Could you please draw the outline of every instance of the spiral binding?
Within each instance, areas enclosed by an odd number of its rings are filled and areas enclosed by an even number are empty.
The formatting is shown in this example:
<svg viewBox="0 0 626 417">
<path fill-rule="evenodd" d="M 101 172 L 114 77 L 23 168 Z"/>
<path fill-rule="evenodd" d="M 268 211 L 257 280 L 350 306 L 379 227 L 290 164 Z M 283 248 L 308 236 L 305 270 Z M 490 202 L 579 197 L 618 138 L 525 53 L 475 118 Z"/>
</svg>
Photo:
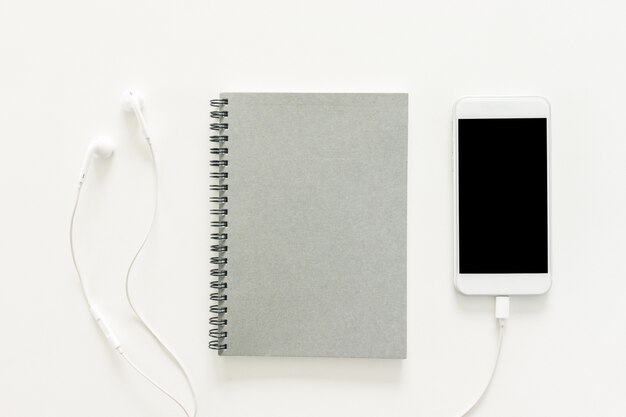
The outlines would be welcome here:
<svg viewBox="0 0 626 417">
<path fill-rule="evenodd" d="M 210 112 L 210 117 L 218 121 L 210 124 L 210 129 L 217 134 L 210 136 L 210 141 L 218 146 L 210 148 L 210 153 L 218 158 L 210 161 L 210 166 L 218 169 L 210 173 L 210 178 L 218 180 L 218 184 L 210 184 L 210 190 L 217 192 L 218 196 L 211 196 L 208 200 L 212 203 L 217 204 L 217 208 L 210 209 L 210 215 L 217 216 L 217 220 L 210 222 L 211 227 L 219 229 L 216 233 L 211 233 L 210 238 L 215 242 L 210 248 L 215 255 L 210 258 L 210 262 L 217 267 L 211 269 L 210 275 L 216 279 L 210 282 L 210 287 L 215 291 L 210 294 L 210 300 L 216 303 L 210 306 L 210 311 L 213 315 L 209 320 L 210 325 L 217 326 L 209 331 L 209 336 L 214 339 L 209 342 L 209 348 L 220 351 L 228 348 L 225 339 L 228 333 L 225 329 L 227 322 L 226 314 L 228 309 L 225 303 L 227 299 L 226 291 L 227 287 L 227 272 L 225 268 L 227 261 L 225 254 L 228 249 L 226 242 L 228 235 L 225 230 L 228 224 L 224 217 L 229 213 L 225 206 L 228 201 L 228 197 L 224 195 L 229 186 L 223 182 L 228 178 L 228 173 L 223 170 L 229 165 L 225 157 L 228 153 L 228 148 L 223 145 L 229 140 L 225 132 L 228 128 L 228 123 L 224 122 L 228 115 L 228 111 L 224 109 L 228 103 L 228 99 L 215 99 L 210 101 L 210 105 L 219 109 Z"/>
</svg>

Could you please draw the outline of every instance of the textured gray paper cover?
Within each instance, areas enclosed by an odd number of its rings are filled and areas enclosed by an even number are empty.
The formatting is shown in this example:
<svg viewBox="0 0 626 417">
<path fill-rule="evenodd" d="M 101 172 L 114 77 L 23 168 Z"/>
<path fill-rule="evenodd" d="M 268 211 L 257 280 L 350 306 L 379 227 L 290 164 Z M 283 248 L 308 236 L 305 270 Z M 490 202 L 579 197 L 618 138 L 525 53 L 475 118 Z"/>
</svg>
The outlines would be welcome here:
<svg viewBox="0 0 626 417">
<path fill-rule="evenodd" d="M 220 96 L 229 99 L 228 136 L 228 253 L 227 348 L 222 355 L 406 358 L 406 227 L 408 99 L 407 94 L 325 94 L 225 93 Z"/>
</svg>

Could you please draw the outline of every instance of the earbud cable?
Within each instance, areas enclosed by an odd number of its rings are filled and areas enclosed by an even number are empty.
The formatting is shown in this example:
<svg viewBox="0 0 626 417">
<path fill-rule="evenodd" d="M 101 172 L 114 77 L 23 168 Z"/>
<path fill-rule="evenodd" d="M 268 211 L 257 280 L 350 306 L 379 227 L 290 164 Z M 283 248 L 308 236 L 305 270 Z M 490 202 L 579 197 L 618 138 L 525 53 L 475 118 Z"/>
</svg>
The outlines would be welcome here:
<svg viewBox="0 0 626 417">
<path fill-rule="evenodd" d="M 195 417 L 197 413 L 197 399 L 196 394 L 188 373 L 181 361 L 169 347 L 163 341 L 152 327 L 138 310 L 134 303 L 130 293 L 130 277 L 135 263 L 143 249 L 149 238 L 153 229 L 158 210 L 158 205 L 159 185 L 157 164 L 152 145 L 148 137 L 146 138 L 150 153 L 154 174 L 154 199 L 152 215 L 148 229 L 137 250 L 129 263 L 125 277 L 125 292 L 127 301 L 132 311 L 144 328 L 148 331 L 164 352 L 168 354 L 183 375 L 192 397 L 193 405 L 193 410 L 191 416 Z M 131 366 L 135 367 L 132 363 Z"/>
<path fill-rule="evenodd" d="M 74 236 L 74 227 L 76 214 L 79 204 L 82 187 L 82 181 L 78 187 L 70 221 L 69 236 L 71 256 L 76 273 L 80 284 L 81 294 L 92 314 L 97 311 L 92 301 L 78 264 L 75 251 Z M 148 382 L 174 402 L 184 412 L 187 417 L 195 416 L 196 412 L 195 405 L 195 392 L 192 391 L 194 398 L 194 410 L 191 415 L 184 406 L 171 394 L 139 368 L 128 356 L 122 349 L 118 342 L 111 344 L 114 348 L 127 363 L 140 375 L 145 378 Z M 99 316 L 97 318 L 94 316 L 95 321 L 105 320 Z M 110 343 L 109 334 L 105 333 Z M 109 331 L 108 324 L 105 325 Z M 117 339 L 114 335 L 113 339 Z"/>
<path fill-rule="evenodd" d="M 139 247 L 133 256 L 127 270 L 125 278 L 125 291 L 127 300 L 131 309 L 143 326 L 152 336 L 160 346 L 171 358 L 183 375 L 191 393 L 193 404 L 193 409 L 191 413 L 171 394 L 138 367 L 121 348 L 117 339 L 108 325 L 99 314 L 92 301 L 78 264 L 75 251 L 74 236 L 74 229 L 75 219 L 80 200 L 83 181 L 79 182 L 70 222 L 69 234 L 70 248 L 72 260 L 80 285 L 81 292 L 86 303 L 92 314 L 97 314 L 94 318 L 100 325 L 106 327 L 105 335 L 110 343 L 113 341 L 112 346 L 131 367 L 157 389 L 173 401 L 184 412 L 187 417 L 195 417 L 197 413 L 197 397 L 188 373 L 181 361 L 166 345 L 138 311 L 133 302 L 129 289 L 130 276 L 135 262 L 143 249 L 151 233 L 156 218 L 158 206 L 158 179 L 156 161 L 152 146 L 148 139 L 149 148 L 155 177 L 154 207 L 149 227 Z"/>
<path fill-rule="evenodd" d="M 89 309 L 91 309 L 93 306 L 83 279 L 77 261 L 75 253 L 74 244 L 73 234 L 75 219 L 76 212 L 79 204 L 82 187 L 82 180 L 78 186 L 74 205 L 71 217 L 70 224 L 69 236 L 70 246 L 71 255 L 73 263 L 80 285 L 81 290 L 83 297 L 86 302 Z"/>
<path fill-rule="evenodd" d="M 172 400 L 173 402 L 177 404 L 180 409 L 184 412 L 187 417 L 191 417 L 187 409 L 171 394 L 162 387 L 155 381 L 141 370 L 121 349 L 118 349 L 119 353 L 134 370 L 143 377 L 151 384 L 166 396 Z M 195 409 L 193 414 L 195 417 Z"/>
</svg>

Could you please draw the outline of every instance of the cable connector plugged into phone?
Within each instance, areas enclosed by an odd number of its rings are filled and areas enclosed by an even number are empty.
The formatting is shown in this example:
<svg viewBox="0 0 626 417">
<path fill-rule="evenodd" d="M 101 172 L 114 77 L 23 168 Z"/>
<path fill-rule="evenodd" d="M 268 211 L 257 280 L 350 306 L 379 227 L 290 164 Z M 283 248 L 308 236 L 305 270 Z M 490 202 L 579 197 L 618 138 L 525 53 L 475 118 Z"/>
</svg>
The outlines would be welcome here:
<svg viewBox="0 0 626 417">
<path fill-rule="evenodd" d="M 509 318 L 510 304 L 508 296 L 496 296 L 495 301 L 496 305 L 495 306 L 495 316 L 498 321 L 503 321 Z"/>
</svg>

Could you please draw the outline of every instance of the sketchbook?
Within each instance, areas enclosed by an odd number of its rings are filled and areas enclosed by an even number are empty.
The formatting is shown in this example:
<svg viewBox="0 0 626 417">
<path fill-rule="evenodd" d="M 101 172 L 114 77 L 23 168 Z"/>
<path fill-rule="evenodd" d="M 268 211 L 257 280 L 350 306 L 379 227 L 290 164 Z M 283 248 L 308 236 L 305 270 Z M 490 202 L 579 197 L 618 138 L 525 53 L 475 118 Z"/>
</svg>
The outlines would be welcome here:
<svg viewBox="0 0 626 417">
<path fill-rule="evenodd" d="M 211 240 L 210 347 L 223 356 L 289 356 L 395 358 L 406 358 L 406 243 L 408 94 L 224 93 L 211 102 L 210 166 Z"/>
</svg>

